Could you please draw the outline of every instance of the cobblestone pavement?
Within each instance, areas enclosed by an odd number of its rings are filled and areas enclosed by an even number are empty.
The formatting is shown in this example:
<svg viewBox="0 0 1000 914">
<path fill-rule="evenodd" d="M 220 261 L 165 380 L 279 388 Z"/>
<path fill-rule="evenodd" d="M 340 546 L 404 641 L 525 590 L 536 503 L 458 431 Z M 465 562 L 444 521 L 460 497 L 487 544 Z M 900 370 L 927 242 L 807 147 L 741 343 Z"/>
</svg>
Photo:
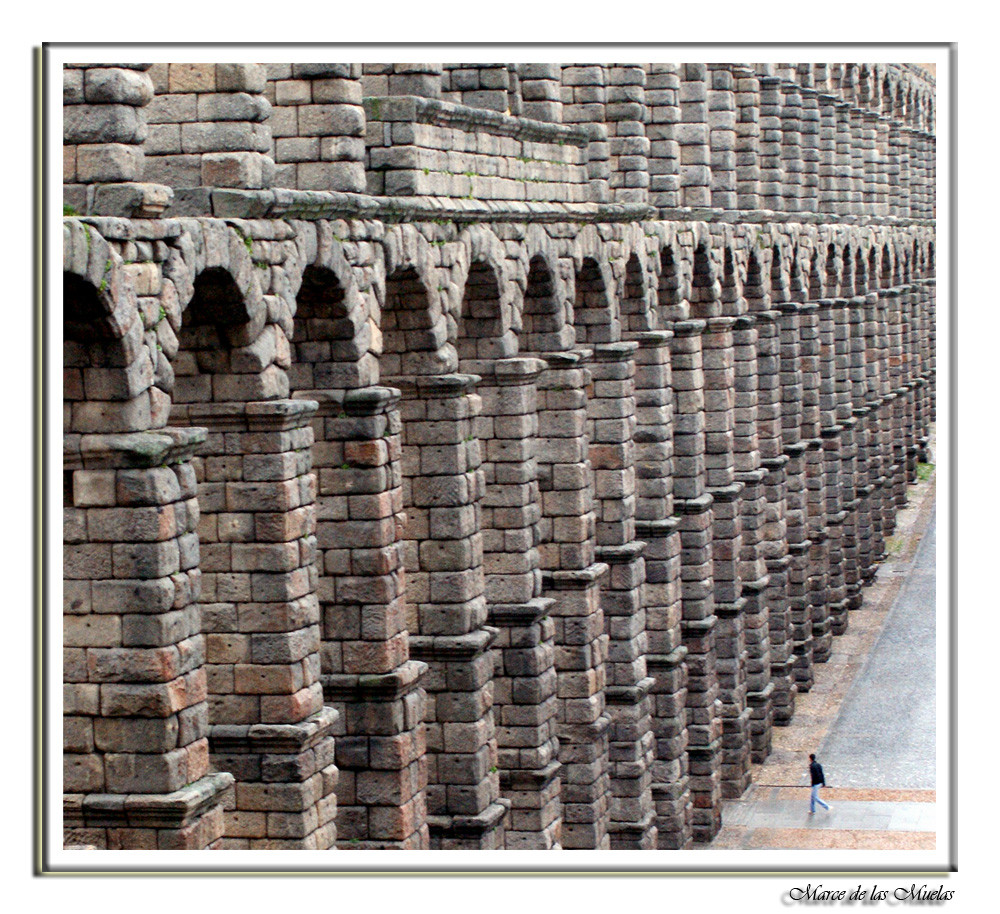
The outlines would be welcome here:
<svg viewBox="0 0 1000 914">
<path fill-rule="evenodd" d="M 934 849 L 936 841 L 935 720 L 935 549 L 936 545 L 935 482 L 933 474 L 909 490 L 909 506 L 899 514 L 896 533 L 888 542 L 888 554 L 860 609 L 851 613 L 848 632 L 835 639 L 829 662 L 816 667 L 816 681 L 809 693 L 797 695 L 795 716 L 790 726 L 775 729 L 773 751 L 763 765 L 753 766 L 753 785 L 742 799 L 725 802 L 722 828 L 710 849 Z M 808 753 L 816 751 L 831 786 L 820 793 L 832 809 L 809 815 Z"/>
</svg>

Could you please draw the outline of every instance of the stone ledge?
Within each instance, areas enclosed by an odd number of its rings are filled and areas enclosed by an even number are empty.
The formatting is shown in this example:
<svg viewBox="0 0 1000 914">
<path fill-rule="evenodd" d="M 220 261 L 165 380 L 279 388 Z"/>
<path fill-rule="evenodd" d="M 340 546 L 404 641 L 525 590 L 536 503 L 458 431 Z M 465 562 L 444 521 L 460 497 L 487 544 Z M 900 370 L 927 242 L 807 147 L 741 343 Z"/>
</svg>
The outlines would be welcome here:
<svg viewBox="0 0 1000 914">
<path fill-rule="evenodd" d="M 314 746 L 322 739 L 329 735 L 340 715 L 333 707 L 324 706 L 320 711 L 303 721 L 292 724 L 251 724 L 247 725 L 217 724 L 211 725 L 209 731 L 210 749 L 212 753 L 255 753 L 296 754 Z"/>
<path fill-rule="evenodd" d="M 410 693 L 419 686 L 421 680 L 428 670 L 427 663 L 415 660 L 407 660 L 389 674 L 325 674 L 321 676 L 324 698 L 328 701 L 359 701 L 363 702 L 378 701 L 384 702 L 397 700 Z"/>
<path fill-rule="evenodd" d="M 222 794 L 236 782 L 231 774 L 221 772 L 207 775 L 190 785 L 168 794 L 90 794 L 77 798 L 72 796 L 64 798 L 64 828 L 131 827 L 180 829 L 195 820 L 211 807 L 222 802 Z"/>
</svg>

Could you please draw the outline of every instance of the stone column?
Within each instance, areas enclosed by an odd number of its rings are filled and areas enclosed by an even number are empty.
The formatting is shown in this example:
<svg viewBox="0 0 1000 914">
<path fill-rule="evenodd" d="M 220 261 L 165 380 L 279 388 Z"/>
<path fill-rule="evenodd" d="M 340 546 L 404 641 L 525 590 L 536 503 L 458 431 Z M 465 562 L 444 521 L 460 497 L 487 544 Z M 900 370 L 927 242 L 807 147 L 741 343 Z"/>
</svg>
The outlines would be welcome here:
<svg viewBox="0 0 1000 914">
<path fill-rule="evenodd" d="M 778 87 L 782 97 L 780 118 L 782 135 L 781 142 L 781 151 L 783 212 L 794 213 L 801 212 L 802 198 L 803 164 L 801 132 L 803 102 L 800 88 L 796 83 L 783 80 Z"/>
<path fill-rule="evenodd" d="M 320 676 L 321 624 L 317 594 L 315 515 L 316 479 L 311 469 L 313 433 L 310 425 L 316 402 L 275 399 L 269 401 L 174 404 L 171 416 L 210 431 L 197 463 L 202 577 L 201 609 L 206 641 L 212 765 L 236 776 L 235 802 L 227 808 L 224 847 L 255 849 L 327 849 L 335 843 L 337 769 L 333 752 L 337 711 L 324 705 Z"/>
<path fill-rule="evenodd" d="M 174 198 L 169 213 L 177 216 L 226 215 L 246 215 L 247 201 L 257 198 L 261 189 L 273 187 L 276 166 L 271 155 L 270 104 L 265 97 L 266 73 L 261 64 L 155 64 L 152 71 L 157 93 L 149 105 L 150 138 L 147 145 L 146 176 L 174 188 Z"/>
<path fill-rule="evenodd" d="M 557 64 L 519 64 L 517 69 L 521 91 L 522 105 L 521 113 L 524 117 L 550 123 L 562 123 L 562 103 L 560 95 L 561 67 Z"/>
<path fill-rule="evenodd" d="M 737 66 L 732 70 L 735 82 L 737 114 L 736 133 L 736 161 L 737 207 L 742 210 L 756 210 L 761 206 L 760 187 L 761 176 L 760 149 L 761 135 L 760 112 L 760 83 L 754 71 L 749 66 Z"/>
<path fill-rule="evenodd" d="M 803 88 L 801 92 L 803 104 L 801 129 L 803 172 L 801 203 L 801 211 L 807 213 L 816 213 L 820 211 L 819 205 L 820 137 L 821 118 L 817 91 L 811 88 Z"/>
<path fill-rule="evenodd" d="M 855 429 L 856 459 L 855 470 L 857 507 L 855 513 L 855 525 L 857 540 L 858 587 L 868 582 L 874 570 L 873 565 L 875 560 L 873 522 L 871 507 L 871 425 L 869 421 L 867 359 L 865 321 L 865 298 L 862 294 L 849 300 L 849 311 L 851 350 L 851 363 L 852 412 L 857 421 Z M 859 607 L 862 600 L 859 588 L 855 599 Z"/>
<path fill-rule="evenodd" d="M 828 602 L 828 580 L 829 564 L 826 510 L 826 488 L 823 443 L 821 437 L 821 348 L 819 304 L 807 301 L 800 306 L 800 336 L 803 391 L 802 404 L 801 440 L 806 447 L 806 535 L 809 540 L 807 594 L 808 615 L 811 621 L 814 663 L 827 662 L 832 645 L 832 633 Z"/>
<path fill-rule="evenodd" d="M 707 102 L 711 175 L 711 207 L 731 211 L 737 208 L 737 113 L 735 93 L 736 83 L 732 64 L 710 64 L 707 76 L 709 87 Z"/>
<path fill-rule="evenodd" d="M 610 793 L 608 746 L 609 718 L 605 710 L 606 663 L 608 644 L 600 598 L 600 583 L 609 566 L 594 561 L 595 520 L 586 428 L 587 351 L 545 354 L 547 368 L 538 379 L 538 457 L 542 507 L 542 544 L 543 594 L 556 600 L 554 607 L 559 731 L 563 816 L 562 844 L 564 848 L 609 849 L 608 828 Z"/>
<path fill-rule="evenodd" d="M 427 849 L 429 844 L 426 816 L 426 739 L 423 720 L 426 697 L 421 683 L 428 666 L 410 658 L 403 565 L 400 418 L 398 389 L 369 386 L 337 395 L 327 391 L 302 391 L 297 395 L 320 402 L 314 421 L 314 465 L 318 476 L 317 513 L 318 586 L 322 629 L 322 681 L 325 699 L 341 714 L 337 739 L 339 847 L 350 849 L 392 848 Z"/>
<path fill-rule="evenodd" d="M 307 190 L 364 193 L 366 188 L 365 161 L 366 120 L 362 100 L 362 65 L 357 63 L 268 64 L 267 97 L 273 106 L 269 122 L 273 139 L 273 154 L 276 165 L 275 186 Z M 376 128 L 381 133 L 385 127 L 379 123 Z"/>
<path fill-rule="evenodd" d="M 890 146 L 890 124 L 888 119 L 880 114 L 876 116 L 876 144 L 878 160 L 877 213 L 882 219 L 892 214 L 891 192 L 894 185 L 893 178 L 893 172 L 898 182 L 898 162 L 893 154 L 894 150 Z"/>
<path fill-rule="evenodd" d="M 893 523 L 895 523 L 895 511 L 907 506 L 906 401 L 907 391 L 905 386 L 904 367 L 902 311 L 905 288 L 901 283 L 883 292 L 886 303 L 888 354 L 888 381 L 890 398 L 891 430 L 891 469 L 889 499 L 893 507 Z"/>
<path fill-rule="evenodd" d="M 460 63 L 444 65 L 442 71 L 442 92 L 445 99 L 465 106 L 500 112 L 509 113 L 510 74 L 506 64 Z"/>
<path fill-rule="evenodd" d="M 749 740 L 751 761 L 759 763 L 770 753 L 773 712 L 771 701 L 774 689 L 771 679 L 767 604 L 765 591 L 769 581 L 763 553 L 766 503 L 764 480 L 767 472 L 762 468 L 758 429 L 758 336 L 756 316 L 740 313 L 733 326 L 734 358 L 734 462 L 735 480 L 744 486 L 741 497 L 741 547 L 739 555 L 738 576 L 741 583 L 741 598 L 745 600 L 743 634 L 746 652 L 746 700 L 749 711 Z"/>
<path fill-rule="evenodd" d="M 803 384 L 800 335 L 800 303 L 788 301 L 775 304 L 780 314 L 780 359 L 782 434 L 782 448 L 789 461 L 785 468 L 786 498 L 786 528 L 789 558 L 787 591 L 790 615 L 794 674 L 798 691 L 808 691 L 813 682 L 813 636 L 807 592 L 809 568 L 808 552 L 811 545 L 807 535 L 806 470 L 805 454 L 807 446 L 802 440 L 801 433 L 803 410 Z"/>
<path fill-rule="evenodd" d="M 647 203 L 649 195 L 649 165 L 650 142 L 645 135 L 644 124 L 646 112 L 645 89 L 646 75 L 642 67 L 616 64 L 608 67 L 607 103 L 605 110 L 610 159 L 609 163 L 611 200 L 615 202 Z"/>
<path fill-rule="evenodd" d="M 779 80 L 772 76 L 762 76 L 759 81 L 760 86 L 760 205 L 766 210 L 781 212 L 784 206 L 783 189 L 782 152 L 782 121 L 781 117 L 782 95 Z"/>
<path fill-rule="evenodd" d="M 648 122 L 645 126 L 645 132 L 650 141 L 650 147 L 648 163 L 650 178 L 650 203 L 661 208 L 677 208 L 680 204 L 680 149 L 677 137 L 680 117 L 679 96 L 680 79 L 677 64 L 649 64 L 645 92 Z"/>
<path fill-rule="evenodd" d="M 592 392 L 588 398 L 589 458 L 593 468 L 596 517 L 596 558 L 610 567 L 600 597 L 608 640 L 606 701 L 610 720 L 609 749 L 611 787 L 609 832 L 612 849 L 651 849 L 657 847 L 651 789 L 654 736 L 650 724 L 652 679 L 646 674 L 647 639 L 643 587 L 645 581 L 644 544 L 636 539 L 635 522 L 636 498 L 634 456 L 635 401 L 634 384 L 636 342 L 595 344 L 591 370 Z"/>
<path fill-rule="evenodd" d="M 877 426 L 880 461 L 880 471 L 878 483 L 878 502 L 881 513 L 881 528 L 885 541 L 895 532 L 895 509 L 893 447 L 893 402 L 895 398 L 891 376 L 892 367 L 890 362 L 889 339 L 889 321 L 888 310 L 893 306 L 889 289 L 881 289 L 875 307 L 878 380 Z M 887 543 L 883 542 L 882 554 L 884 559 Z"/>
<path fill-rule="evenodd" d="M 704 320 L 677 320 L 672 324 L 671 356 L 674 393 L 674 506 L 679 518 L 682 549 L 682 631 L 687 653 L 688 688 L 687 707 L 689 781 L 693 807 L 693 837 L 696 842 L 710 842 L 721 826 L 721 725 L 716 657 L 716 625 L 712 556 L 712 496 L 705 490 L 705 403 L 702 338 L 706 325 Z"/>
<path fill-rule="evenodd" d="M 647 669 L 654 682 L 652 689 L 652 727 L 655 738 L 655 759 L 651 767 L 658 849 L 675 849 L 691 845 L 690 796 L 685 750 L 687 741 L 685 709 L 687 675 L 684 661 L 687 651 L 681 636 L 681 544 L 673 502 L 673 402 L 670 351 L 671 331 L 651 331 L 634 335 L 639 347 L 636 353 L 635 397 L 636 403 L 635 460 L 637 500 L 635 525 L 637 537 L 646 542 L 644 597 L 648 642 Z"/>
<path fill-rule="evenodd" d="M 851 207 L 849 212 L 854 215 L 867 214 L 866 171 L 866 150 L 863 121 L 865 112 L 861 109 L 852 105 L 848 109 L 850 137 L 849 141 L 850 167 L 851 180 L 850 187 L 850 197 Z"/>
<path fill-rule="evenodd" d="M 572 64 L 563 66 L 561 94 L 563 105 L 563 123 L 582 125 L 588 132 L 590 141 L 588 145 L 588 172 L 591 202 L 607 202 L 611 199 L 610 188 L 610 150 L 607 129 L 605 125 L 607 93 L 605 68 L 601 65 Z"/>
<path fill-rule="evenodd" d="M 791 620 L 788 599 L 788 573 L 789 565 L 786 511 L 786 468 L 790 458 L 783 452 L 781 432 L 782 411 L 781 400 L 779 311 L 766 309 L 754 313 L 758 334 L 758 432 L 766 502 L 762 549 L 768 576 L 766 598 L 769 632 L 770 675 L 773 686 L 772 704 L 774 725 L 786 725 L 793 715 L 796 688 L 792 673 Z"/>
<path fill-rule="evenodd" d="M 852 155 L 853 143 L 850 116 L 850 104 L 837 100 L 834 104 L 836 121 L 835 183 L 836 193 L 834 211 L 839 216 L 849 215 L 856 212 L 856 203 L 854 187 L 854 164 Z"/>
<path fill-rule="evenodd" d="M 537 543 L 541 513 L 536 452 L 538 427 L 536 381 L 546 365 L 541 359 L 511 358 L 496 360 L 463 360 L 463 365 L 483 378 L 478 388 L 483 406 L 477 421 L 477 435 L 484 450 L 483 466 L 486 483 L 480 509 L 486 596 L 490 624 L 496 627 L 493 712 L 496 724 L 500 789 L 512 807 L 503 845 L 508 849 L 551 849 L 559 846 L 562 825 L 557 730 L 557 681 L 554 640 L 555 623 L 550 614 L 554 601 L 542 596 L 542 580 Z"/>
<path fill-rule="evenodd" d="M 817 202 L 818 212 L 826 214 L 836 213 L 840 201 L 839 186 L 841 173 L 837 153 L 837 117 L 836 100 L 832 95 L 821 93 L 817 99 L 819 107 L 818 164 L 818 193 Z"/>
<path fill-rule="evenodd" d="M 878 117 L 874 111 L 864 109 L 860 116 L 862 142 L 864 162 L 864 189 L 863 194 L 864 214 L 870 216 L 878 216 L 878 199 L 879 179 L 878 174 L 880 167 L 876 142 Z"/>
<path fill-rule="evenodd" d="M 866 375 L 866 413 L 868 457 L 868 506 L 871 522 L 872 540 L 871 564 L 862 578 L 866 584 L 873 580 L 878 565 L 885 558 L 885 536 L 882 507 L 883 466 L 881 408 L 881 366 L 879 336 L 878 305 L 879 299 L 878 293 L 870 292 L 864 298 L 865 369 Z"/>
<path fill-rule="evenodd" d="M 682 206 L 697 209 L 704 209 L 712 206 L 712 184 L 707 101 L 708 71 L 706 65 L 686 63 L 680 65 L 681 80 L 679 89 L 680 119 L 678 138 L 680 149 L 680 202 Z"/>
<path fill-rule="evenodd" d="M 408 512 L 405 536 L 406 595 L 411 657 L 428 663 L 426 728 L 428 751 L 427 808 L 431 849 L 502 849 L 509 802 L 500 799 L 497 748 L 493 716 L 493 657 L 490 650 L 498 631 L 487 624 L 479 513 L 483 482 L 475 421 L 481 405 L 475 392 L 478 376 L 463 374 L 386 379 L 401 390 L 404 508 Z"/>
<path fill-rule="evenodd" d="M 67 64 L 63 69 L 63 204 L 76 214 L 150 218 L 158 217 L 172 200 L 170 188 L 157 184 L 145 183 L 144 143 L 148 140 L 147 107 L 154 94 L 153 82 L 148 74 L 152 64 L 116 64 L 82 65 Z"/>
<path fill-rule="evenodd" d="M 743 596 L 739 571 L 742 546 L 742 482 L 736 481 L 734 467 L 734 418 L 736 385 L 733 328 L 736 318 L 731 316 L 709 317 L 703 340 L 705 417 L 705 440 L 706 488 L 713 498 L 712 555 L 714 602 L 718 624 L 716 638 L 717 668 L 722 719 L 721 788 L 723 797 L 738 798 L 750 784 L 750 747 L 748 728 L 750 712 L 747 703 L 747 682 L 745 624 L 746 601 Z"/>
<path fill-rule="evenodd" d="M 155 432 L 67 437 L 64 450 L 63 661 L 63 824 L 66 842 L 105 849 L 182 850 L 221 847 L 223 831 L 223 804 L 231 802 L 233 777 L 226 773 L 209 773 L 208 722 L 205 645 L 197 603 L 199 586 L 196 483 L 189 458 L 205 440 L 205 429 L 164 429 Z"/>
<path fill-rule="evenodd" d="M 846 584 L 844 574 L 844 521 L 847 515 L 843 508 L 843 495 L 841 470 L 843 463 L 843 426 L 838 421 L 838 383 L 836 302 L 832 299 L 820 299 L 817 303 L 819 308 L 820 376 L 820 431 L 822 447 L 825 502 L 825 527 L 827 538 L 827 589 L 826 602 L 831 632 L 835 635 L 843 634 L 847 627 Z"/>
<path fill-rule="evenodd" d="M 834 302 L 837 406 L 836 413 L 837 424 L 842 426 L 841 503 L 845 516 L 843 527 L 842 547 L 844 556 L 845 608 L 851 610 L 860 608 L 861 600 L 859 562 L 857 476 L 858 435 L 856 434 L 858 421 L 854 413 L 852 299 L 838 297 Z"/>
</svg>

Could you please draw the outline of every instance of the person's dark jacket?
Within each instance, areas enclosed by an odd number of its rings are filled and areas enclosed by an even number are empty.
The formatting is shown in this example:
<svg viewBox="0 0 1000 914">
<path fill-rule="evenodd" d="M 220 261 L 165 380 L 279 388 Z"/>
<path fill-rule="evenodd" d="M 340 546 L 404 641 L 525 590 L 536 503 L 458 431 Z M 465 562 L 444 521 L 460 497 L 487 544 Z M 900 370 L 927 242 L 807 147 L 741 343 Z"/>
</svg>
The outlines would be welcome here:
<svg viewBox="0 0 1000 914">
<path fill-rule="evenodd" d="M 825 786 L 825 778 L 822 766 L 816 760 L 810 763 L 811 784 Z"/>
</svg>

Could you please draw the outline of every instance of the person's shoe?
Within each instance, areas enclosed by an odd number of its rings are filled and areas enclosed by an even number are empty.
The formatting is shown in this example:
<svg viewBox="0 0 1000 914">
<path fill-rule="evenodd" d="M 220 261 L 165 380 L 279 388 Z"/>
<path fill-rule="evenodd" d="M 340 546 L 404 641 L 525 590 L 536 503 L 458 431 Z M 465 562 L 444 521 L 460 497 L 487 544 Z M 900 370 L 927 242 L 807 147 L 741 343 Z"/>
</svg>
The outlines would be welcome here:
<svg viewBox="0 0 1000 914">
<path fill-rule="evenodd" d="M 827 805 L 826 810 L 828 813 L 832 811 L 832 805 Z"/>
</svg>

